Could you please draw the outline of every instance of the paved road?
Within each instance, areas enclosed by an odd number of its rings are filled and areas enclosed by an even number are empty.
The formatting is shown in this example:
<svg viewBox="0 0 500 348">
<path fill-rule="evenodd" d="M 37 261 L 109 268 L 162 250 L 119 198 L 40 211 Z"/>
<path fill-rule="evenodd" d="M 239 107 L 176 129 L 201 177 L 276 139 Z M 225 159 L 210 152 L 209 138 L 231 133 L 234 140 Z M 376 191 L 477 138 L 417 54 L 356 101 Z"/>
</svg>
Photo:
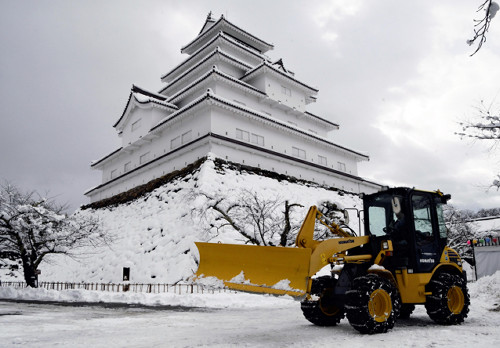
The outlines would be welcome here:
<svg viewBox="0 0 500 348">
<path fill-rule="evenodd" d="M 302 317 L 298 304 L 282 308 L 198 309 L 171 308 L 165 307 L 158 309 L 142 306 L 111 306 L 107 305 L 73 306 L 38 303 L 0 302 L 0 347 L 154 347 L 189 347 L 206 346 L 229 347 L 237 346 L 260 347 L 326 346 L 365 347 L 496 347 L 500 346 L 500 335 L 497 327 L 500 322 L 498 313 L 491 313 L 491 318 L 471 318 L 462 326 L 436 326 L 427 317 L 423 308 L 419 308 L 410 320 L 398 323 L 394 329 L 386 334 L 368 336 L 360 335 L 344 320 L 336 328 L 324 328 L 311 325 Z"/>
</svg>

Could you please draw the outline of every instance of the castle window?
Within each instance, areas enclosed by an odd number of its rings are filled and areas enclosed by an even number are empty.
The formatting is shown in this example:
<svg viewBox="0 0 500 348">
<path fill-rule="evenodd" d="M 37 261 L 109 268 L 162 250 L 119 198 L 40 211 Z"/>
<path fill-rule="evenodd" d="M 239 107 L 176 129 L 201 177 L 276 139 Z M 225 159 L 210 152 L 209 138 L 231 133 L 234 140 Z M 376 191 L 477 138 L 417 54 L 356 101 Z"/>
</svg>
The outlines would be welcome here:
<svg viewBox="0 0 500 348">
<path fill-rule="evenodd" d="M 282 94 L 284 94 L 288 96 L 291 96 L 291 89 L 287 87 L 283 86 L 281 86 L 281 90 Z"/>
<path fill-rule="evenodd" d="M 319 155 L 318 156 L 318 164 L 322 165 L 327 166 L 327 158 L 323 156 Z"/>
<path fill-rule="evenodd" d="M 250 140 L 250 136 L 249 132 L 240 129 L 236 129 L 236 138 L 241 140 L 249 142 Z"/>
<path fill-rule="evenodd" d="M 141 119 L 138 119 L 138 120 L 133 123 L 132 122 L 131 131 L 133 132 L 138 129 L 140 128 L 141 124 Z"/>
<path fill-rule="evenodd" d="M 110 179 L 112 179 L 116 178 L 117 174 L 117 169 L 115 169 L 111 171 L 110 175 Z"/>
<path fill-rule="evenodd" d="M 181 138 L 182 137 L 179 136 L 175 137 L 175 138 L 171 140 L 170 148 L 173 149 L 178 147 L 179 145 L 180 147 L 181 142 Z"/>
<path fill-rule="evenodd" d="M 124 172 L 128 172 L 131 168 L 131 163 L 130 161 L 124 164 Z"/>
<path fill-rule="evenodd" d="M 306 151 L 302 149 L 296 147 L 292 147 L 292 154 L 293 156 L 305 159 L 306 157 Z"/>
<path fill-rule="evenodd" d="M 260 146 L 264 146 L 264 137 L 256 134 L 251 133 L 251 142 Z"/>
<path fill-rule="evenodd" d="M 337 162 L 338 168 L 338 170 L 346 172 L 344 171 L 346 171 L 346 167 L 345 163 L 339 162 Z"/>
<path fill-rule="evenodd" d="M 139 160 L 140 164 L 143 164 L 149 161 L 150 152 L 148 152 L 144 153 L 144 154 L 140 156 Z"/>
<path fill-rule="evenodd" d="M 192 132 L 191 130 L 187 132 L 183 134 L 182 135 L 182 144 L 184 144 L 192 140 Z"/>
</svg>

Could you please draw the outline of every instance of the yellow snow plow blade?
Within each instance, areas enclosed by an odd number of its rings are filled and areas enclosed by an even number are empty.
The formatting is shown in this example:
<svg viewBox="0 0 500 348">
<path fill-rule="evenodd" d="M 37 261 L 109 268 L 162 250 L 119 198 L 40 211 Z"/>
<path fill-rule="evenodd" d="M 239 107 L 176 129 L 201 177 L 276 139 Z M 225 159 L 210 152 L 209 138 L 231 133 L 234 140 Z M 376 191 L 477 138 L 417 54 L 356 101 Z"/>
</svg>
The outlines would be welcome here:
<svg viewBox="0 0 500 348">
<path fill-rule="evenodd" d="M 311 256 L 311 248 L 299 248 L 222 244 L 196 242 L 200 256 L 200 260 L 197 277 L 215 277 L 223 281 L 226 286 L 231 289 L 244 291 L 282 295 L 287 294 L 293 296 L 302 296 L 306 294 L 309 277 L 309 267 Z"/>
</svg>

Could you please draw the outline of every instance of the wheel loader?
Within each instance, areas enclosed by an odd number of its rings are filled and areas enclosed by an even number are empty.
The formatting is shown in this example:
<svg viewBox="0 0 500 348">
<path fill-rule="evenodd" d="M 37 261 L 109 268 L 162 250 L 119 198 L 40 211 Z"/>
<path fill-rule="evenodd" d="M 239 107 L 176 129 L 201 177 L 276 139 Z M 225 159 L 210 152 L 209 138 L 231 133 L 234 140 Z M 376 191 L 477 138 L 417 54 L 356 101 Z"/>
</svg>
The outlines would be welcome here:
<svg viewBox="0 0 500 348">
<path fill-rule="evenodd" d="M 430 318 L 437 323 L 446 325 L 461 324 L 468 315 L 470 301 L 461 259 L 457 252 L 447 246 L 447 234 L 443 213 L 443 206 L 451 197 L 438 191 L 425 191 L 401 187 L 388 188 L 374 194 L 362 195 L 364 210 L 356 212 L 364 233 L 354 231 L 330 221 L 314 206 L 310 208 L 296 238 L 295 247 L 277 247 L 208 243 L 196 243 L 200 254 L 200 262 L 196 277 L 217 277 L 230 289 L 276 295 L 288 294 L 300 300 L 302 312 L 307 320 L 318 326 L 335 326 L 345 317 L 356 330 L 364 334 L 383 333 L 392 328 L 398 318 L 409 318 L 416 305 L 424 305 Z M 317 222 L 327 226 L 335 237 L 320 241 L 313 238 Z M 328 275 L 317 276 L 319 270 Z"/>
</svg>

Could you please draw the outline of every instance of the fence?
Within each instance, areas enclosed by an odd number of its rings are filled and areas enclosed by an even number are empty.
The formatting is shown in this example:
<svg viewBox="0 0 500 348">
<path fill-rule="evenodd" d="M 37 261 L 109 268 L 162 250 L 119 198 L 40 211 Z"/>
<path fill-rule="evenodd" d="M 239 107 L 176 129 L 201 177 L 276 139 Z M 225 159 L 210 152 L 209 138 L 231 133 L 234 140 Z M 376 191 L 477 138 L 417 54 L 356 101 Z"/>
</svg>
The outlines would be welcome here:
<svg viewBox="0 0 500 348">
<path fill-rule="evenodd" d="M 58 282 L 40 282 L 38 285 L 39 288 L 43 288 L 49 290 L 58 290 L 81 289 L 95 291 L 120 292 L 151 293 L 173 293 L 177 294 L 210 293 L 235 292 L 222 288 L 217 288 L 209 287 L 197 284 L 153 284 L 133 283 L 135 284 L 119 283 L 80 283 Z M 26 288 L 27 286 L 25 282 L 0 282 L 0 287 Z"/>
</svg>

